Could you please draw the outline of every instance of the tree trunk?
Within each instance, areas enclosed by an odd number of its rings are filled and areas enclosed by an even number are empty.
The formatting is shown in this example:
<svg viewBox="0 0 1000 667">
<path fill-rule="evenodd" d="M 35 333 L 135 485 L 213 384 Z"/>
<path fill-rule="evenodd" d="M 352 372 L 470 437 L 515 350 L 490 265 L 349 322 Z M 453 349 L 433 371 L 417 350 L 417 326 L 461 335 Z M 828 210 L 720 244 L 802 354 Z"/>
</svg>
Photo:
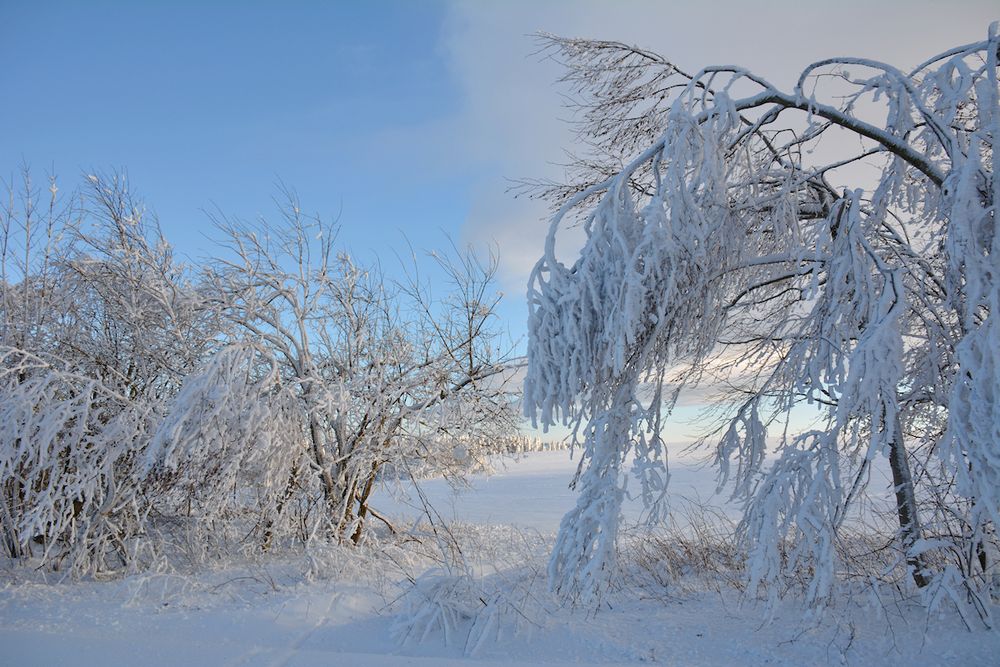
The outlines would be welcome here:
<svg viewBox="0 0 1000 667">
<path fill-rule="evenodd" d="M 357 545 L 360 541 L 362 534 L 364 522 L 368 513 L 368 500 L 372 491 L 377 476 L 378 464 L 373 464 L 372 469 L 361 495 L 358 500 L 359 504 L 357 525 L 351 540 Z"/>
<path fill-rule="evenodd" d="M 17 559 L 22 556 L 20 545 L 20 540 L 15 521 L 10 512 L 10 508 L 15 507 L 14 500 L 18 493 L 15 489 L 15 484 L 13 480 L 8 480 L 3 487 L 3 496 L 0 500 L 0 507 L 3 511 L 0 521 L 3 527 L 3 539 L 6 550 L 11 558 Z"/>
<path fill-rule="evenodd" d="M 310 436 L 314 459 L 317 465 L 326 503 L 327 514 L 333 526 L 333 516 L 338 507 L 338 498 L 334 481 L 326 461 L 324 432 L 316 417 L 310 416 Z"/>
<path fill-rule="evenodd" d="M 904 442 L 900 420 L 897 415 L 894 424 L 894 433 L 890 443 L 890 467 L 892 473 L 901 540 L 907 563 L 911 571 L 913 579 L 918 587 L 925 587 L 929 582 L 925 570 L 923 556 L 913 553 L 913 547 L 921 537 L 921 530 L 917 509 L 914 487 Z"/>
<path fill-rule="evenodd" d="M 273 531 L 275 523 L 282 513 L 285 505 L 292 496 L 298 474 L 298 466 L 293 466 L 284 490 L 278 501 L 275 512 L 275 516 L 268 518 L 265 525 L 261 546 L 263 551 L 268 551 L 273 541 Z"/>
</svg>

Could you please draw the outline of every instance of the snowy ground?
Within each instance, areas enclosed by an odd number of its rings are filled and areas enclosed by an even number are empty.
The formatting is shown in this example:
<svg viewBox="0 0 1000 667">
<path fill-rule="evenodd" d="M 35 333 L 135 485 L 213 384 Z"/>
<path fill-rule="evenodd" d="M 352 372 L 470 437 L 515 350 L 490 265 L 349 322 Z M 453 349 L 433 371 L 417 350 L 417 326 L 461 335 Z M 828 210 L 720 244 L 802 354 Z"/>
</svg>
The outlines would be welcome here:
<svg viewBox="0 0 1000 667">
<path fill-rule="evenodd" d="M 490 475 L 475 475 L 469 480 L 471 489 L 456 489 L 443 479 L 422 480 L 420 484 L 422 495 L 444 520 L 486 525 L 502 524 L 543 531 L 556 531 L 562 518 L 573 506 L 576 500 L 576 492 L 568 488 L 577 462 L 570 460 L 568 450 L 526 453 L 518 460 L 499 463 L 497 473 Z M 715 495 L 716 483 L 713 471 L 692 460 L 671 461 L 670 496 L 676 505 L 688 501 L 726 508 L 733 512 L 719 496 Z M 372 502 L 384 515 L 414 519 L 424 516 L 418 494 L 405 484 L 402 495 L 392 489 L 383 490 Z M 642 502 L 637 498 L 626 498 L 623 509 L 625 520 L 636 524 L 642 517 Z"/>
<path fill-rule="evenodd" d="M 792 606 L 778 607 L 773 623 L 766 623 L 760 608 L 741 604 L 738 595 L 726 589 L 619 590 L 597 614 L 561 608 L 545 595 L 541 568 L 549 534 L 574 498 L 565 485 L 572 468 L 564 452 L 534 453 L 491 478 L 476 478 L 471 489 L 454 498 L 445 483 L 433 479 L 422 484 L 423 493 L 464 524 L 456 524 L 478 573 L 488 575 L 469 589 L 474 608 L 482 608 L 476 599 L 511 583 L 508 607 L 498 603 L 495 617 L 475 619 L 458 614 L 448 642 L 439 624 L 415 622 L 407 640 L 399 631 L 407 604 L 398 600 L 408 567 L 374 567 L 356 555 L 333 550 L 250 564 L 225 564 L 191 578 L 158 573 L 109 582 L 46 584 L 23 572 L 0 570 L 0 664 L 8 665 L 443 665 L 489 666 L 585 664 L 768 665 L 878 664 L 883 665 L 995 665 L 1000 654 L 1000 632 L 966 631 L 959 618 L 949 615 L 929 621 L 921 610 L 846 603 L 818 625 L 803 622 L 801 610 Z M 707 499 L 713 487 L 711 476 L 692 467 L 674 466 L 675 492 Z M 412 572 L 425 590 L 464 582 L 452 572 Z M 414 516 L 405 503 L 382 496 L 381 508 L 397 517 Z M 385 562 L 406 559 L 404 547 L 385 548 Z M 502 566 L 519 554 L 529 557 L 509 573 Z M 518 530 L 496 526 L 504 523 L 524 526 Z M 627 511 L 635 518 L 639 509 L 634 503 Z M 485 620 L 477 633 L 469 625 Z"/>
</svg>

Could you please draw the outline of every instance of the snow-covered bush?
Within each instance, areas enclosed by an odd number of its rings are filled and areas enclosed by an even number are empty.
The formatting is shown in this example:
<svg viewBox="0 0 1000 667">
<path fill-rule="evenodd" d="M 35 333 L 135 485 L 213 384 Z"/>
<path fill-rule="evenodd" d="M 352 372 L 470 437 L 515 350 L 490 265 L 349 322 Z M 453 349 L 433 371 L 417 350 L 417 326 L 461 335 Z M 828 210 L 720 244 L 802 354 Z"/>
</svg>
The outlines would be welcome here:
<svg viewBox="0 0 1000 667">
<path fill-rule="evenodd" d="M 308 459 L 298 468 L 320 492 L 317 530 L 359 542 L 368 516 L 379 516 L 368 502 L 384 467 L 394 474 L 460 473 L 488 454 L 492 440 L 508 435 L 513 427 L 511 396 L 502 375 L 506 356 L 496 345 L 494 308 L 498 298 L 491 290 L 496 258 L 484 265 L 471 252 L 452 259 L 435 255 L 452 288 L 443 296 L 433 296 L 415 274 L 401 284 L 384 279 L 378 271 L 362 268 L 348 255 L 336 251 L 336 228 L 304 214 L 294 196 L 289 197 L 283 225 L 248 227 L 229 221 L 219 221 L 235 259 L 218 260 L 208 276 L 220 316 L 228 322 L 233 340 L 254 341 L 294 400 L 295 432 L 301 435 L 299 449 Z M 453 456 L 460 443 L 463 455 Z"/>
<path fill-rule="evenodd" d="M 12 557 L 33 557 L 74 572 L 103 572 L 132 564 L 135 537 L 141 530 L 150 507 L 141 487 L 142 477 L 138 461 L 156 417 L 146 407 L 96 381 L 24 351 L 5 346 L 0 348 L 0 508 L 5 549 Z"/>
<path fill-rule="evenodd" d="M 559 604 L 543 587 L 540 591 L 537 584 L 544 580 L 544 556 L 549 540 L 536 534 L 527 534 L 509 526 L 489 526 L 481 527 L 457 525 L 446 531 L 433 530 L 423 539 L 432 566 L 417 576 L 408 576 L 411 584 L 399 602 L 391 632 L 401 644 L 424 644 L 430 641 L 441 641 L 445 646 L 459 648 L 465 656 L 480 656 L 515 636 L 522 636 L 543 625 Z"/>
<path fill-rule="evenodd" d="M 369 502 L 383 466 L 407 475 L 460 474 L 483 462 L 495 443 L 511 436 L 514 421 L 505 354 L 497 339 L 492 281 L 497 258 L 482 262 L 470 252 L 437 259 L 452 288 L 434 296 L 417 276 L 392 282 L 336 251 L 334 226 L 303 217 L 293 198 L 282 224 L 251 229 L 224 221 L 219 224 L 230 245 L 199 274 L 176 262 L 155 221 L 121 175 L 88 177 L 83 192 L 62 199 L 53 180 L 47 213 L 27 172 L 20 192 L 0 212 L 0 518 L 5 552 L 16 558 L 41 556 L 43 564 L 89 574 L 135 564 L 137 552 L 194 561 L 235 549 L 249 551 L 328 538 L 361 542 L 368 518 L 384 519 Z"/>
<path fill-rule="evenodd" d="M 169 402 L 142 456 L 148 490 L 162 488 L 159 511 L 168 515 L 184 515 L 206 523 L 249 513 L 258 537 L 257 544 L 269 545 L 278 522 L 287 530 L 287 510 L 301 469 L 305 466 L 304 434 L 293 393 L 283 386 L 276 365 L 261 358 L 260 350 L 242 343 L 225 347 L 185 379 L 177 395 Z"/>
<path fill-rule="evenodd" d="M 40 556 L 44 564 L 89 574 L 135 564 L 138 541 L 157 496 L 145 487 L 141 458 L 163 407 L 187 367 L 214 341 L 201 322 L 198 301 L 155 226 L 147 221 L 142 203 L 132 198 L 124 177 L 89 177 L 84 193 L 60 199 L 55 181 L 51 181 L 46 216 L 39 215 L 39 195 L 25 171 L 18 209 L 8 204 L 0 221 L 0 347 L 2 351 L 0 479 L 3 485 L 3 523 L 7 551 L 14 556 Z"/>
</svg>

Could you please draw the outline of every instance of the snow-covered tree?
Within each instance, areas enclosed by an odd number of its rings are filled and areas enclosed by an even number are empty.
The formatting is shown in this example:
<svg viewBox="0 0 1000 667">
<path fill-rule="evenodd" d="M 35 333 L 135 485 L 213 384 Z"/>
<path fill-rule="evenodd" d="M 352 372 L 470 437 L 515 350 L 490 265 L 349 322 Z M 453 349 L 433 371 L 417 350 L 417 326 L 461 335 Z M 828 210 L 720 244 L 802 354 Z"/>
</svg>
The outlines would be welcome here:
<svg viewBox="0 0 1000 667">
<path fill-rule="evenodd" d="M 401 285 L 384 279 L 380 272 L 359 267 L 347 254 L 337 252 L 335 226 L 304 215 L 295 197 L 289 196 L 282 224 L 251 227 L 225 220 L 219 221 L 232 257 L 218 261 L 209 274 L 216 311 L 229 323 L 231 340 L 251 342 L 262 352 L 266 365 L 277 368 L 276 380 L 295 400 L 302 464 L 293 466 L 284 486 L 290 496 L 296 488 L 316 487 L 322 496 L 321 510 L 311 516 L 317 530 L 360 541 L 366 519 L 373 513 L 369 500 L 383 466 L 390 464 L 394 471 L 440 463 L 453 472 L 488 449 L 491 438 L 513 428 L 511 396 L 500 379 L 506 360 L 497 343 L 494 308 L 499 298 L 491 289 L 495 260 L 485 265 L 470 255 L 440 262 L 453 291 L 434 299 L 416 277 Z M 261 427 L 286 430 L 283 419 Z M 461 456 L 439 456 L 441 451 L 453 453 L 461 449 Z M 189 439 L 182 428 L 174 437 Z M 189 424 L 199 429 L 197 418 Z"/>
<path fill-rule="evenodd" d="M 707 67 L 690 75 L 657 54 L 619 43 L 545 37 L 546 46 L 567 66 L 566 80 L 578 96 L 579 132 L 589 152 L 574 159 L 570 184 L 535 186 L 557 206 L 542 256 L 530 277 L 529 365 L 523 401 L 527 415 L 543 424 L 567 423 L 582 446 L 578 505 L 565 517 L 550 565 L 551 584 L 568 597 L 594 598 L 608 582 L 626 476 L 625 455 L 636 456 L 632 470 L 644 497 L 656 506 L 668 477 L 660 423 L 682 386 L 710 380 L 727 387 L 728 416 L 716 439 L 720 486 L 728 481 L 746 510 L 739 531 L 748 549 L 750 585 L 775 595 L 777 578 L 791 568 L 807 573 L 809 601 L 827 599 L 836 584 L 838 532 L 852 504 L 865 494 L 871 468 L 884 460 L 891 472 L 900 558 L 916 586 L 935 594 L 962 589 L 977 601 L 997 574 L 996 527 L 1000 514 L 1000 376 L 995 359 L 1000 350 L 1000 227 L 996 223 L 998 173 L 993 143 L 1000 134 L 997 69 L 998 41 L 994 24 L 986 41 L 952 48 L 907 71 L 873 60 L 845 57 L 811 63 L 787 92 L 740 66 Z M 586 237 L 576 260 L 567 264 L 555 255 L 559 230 L 575 217 Z M 803 404 L 820 410 L 816 428 L 796 433 L 787 427 L 790 412 Z"/>
</svg>

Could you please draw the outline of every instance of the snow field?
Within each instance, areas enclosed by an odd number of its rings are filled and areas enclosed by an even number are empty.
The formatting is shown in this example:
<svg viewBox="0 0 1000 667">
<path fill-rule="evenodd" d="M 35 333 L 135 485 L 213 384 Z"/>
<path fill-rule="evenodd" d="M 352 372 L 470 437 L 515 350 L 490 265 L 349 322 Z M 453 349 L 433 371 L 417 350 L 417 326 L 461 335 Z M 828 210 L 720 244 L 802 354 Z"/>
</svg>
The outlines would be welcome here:
<svg viewBox="0 0 1000 667">
<path fill-rule="evenodd" d="M 384 533 L 381 542 L 362 549 L 313 549 L 306 553 L 277 555 L 255 562 L 230 562 L 197 574 L 151 573 L 108 582 L 45 583 L 40 575 L 23 569 L 0 571 L 0 663 L 15 665 L 222 665 L 267 666 L 350 665 L 384 667 L 392 665 L 501 667 L 555 665 L 826 665 L 989 665 L 1000 650 L 1000 633 L 965 629 L 958 617 L 947 613 L 930 618 L 920 609 L 864 597 L 843 600 L 818 622 L 804 620 L 800 606 L 779 603 L 769 624 L 762 607 L 747 602 L 724 580 L 725 569 L 701 574 L 657 559 L 673 545 L 624 539 L 622 551 L 625 579 L 608 592 L 599 610 L 565 607 L 546 591 L 546 560 L 561 513 L 574 501 L 566 486 L 574 467 L 564 451 L 528 454 L 491 477 L 475 476 L 469 488 L 455 495 L 444 480 L 423 481 L 421 490 L 449 521 L 420 522 L 406 539 L 394 540 Z M 675 464 L 675 492 L 704 493 L 714 486 L 710 471 Z M 402 500 L 384 494 L 375 506 L 388 515 L 417 523 L 415 510 Z M 638 504 L 626 503 L 626 516 L 638 517 Z"/>
<path fill-rule="evenodd" d="M 541 531 L 557 531 L 562 517 L 575 505 L 577 493 L 569 487 L 576 465 L 567 450 L 525 453 L 516 460 L 504 459 L 496 462 L 496 474 L 476 474 L 469 478 L 470 488 L 455 487 L 442 477 L 419 481 L 419 495 L 409 483 L 384 486 L 371 503 L 380 513 L 410 521 L 423 518 L 421 494 L 444 520 L 475 524 L 503 524 Z M 671 462 L 669 496 L 675 505 L 688 501 L 724 508 L 732 518 L 737 518 L 736 508 L 726 505 L 725 498 L 716 495 L 715 472 L 694 460 L 681 460 Z M 622 506 L 625 522 L 637 523 L 643 520 L 644 514 L 641 499 L 627 496 Z"/>
</svg>

